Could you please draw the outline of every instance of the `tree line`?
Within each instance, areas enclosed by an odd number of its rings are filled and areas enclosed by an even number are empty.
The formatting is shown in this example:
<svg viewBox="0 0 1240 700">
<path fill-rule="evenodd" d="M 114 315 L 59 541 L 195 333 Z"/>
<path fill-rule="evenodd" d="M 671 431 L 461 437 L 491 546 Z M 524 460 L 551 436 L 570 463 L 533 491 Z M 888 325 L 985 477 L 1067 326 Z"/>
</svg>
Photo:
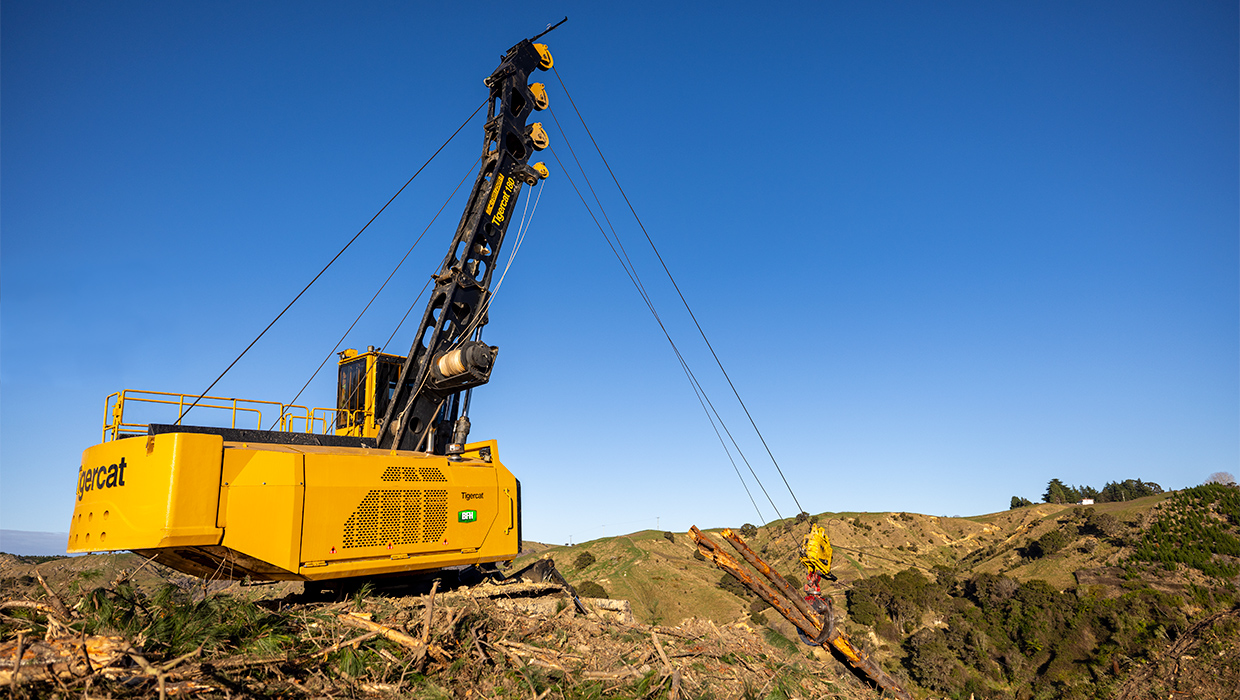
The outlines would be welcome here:
<svg viewBox="0 0 1240 700">
<path fill-rule="evenodd" d="M 1154 482 L 1146 482 L 1139 479 L 1128 479 L 1121 482 L 1109 482 L 1101 489 L 1096 489 L 1090 486 L 1069 486 L 1057 478 L 1050 480 L 1046 491 L 1042 497 L 1042 502 L 1055 504 L 1076 503 L 1084 499 L 1091 499 L 1098 503 L 1128 501 L 1147 496 L 1164 493 L 1163 487 Z M 1034 505 L 1033 501 L 1017 496 L 1012 496 L 1010 509 Z"/>
</svg>

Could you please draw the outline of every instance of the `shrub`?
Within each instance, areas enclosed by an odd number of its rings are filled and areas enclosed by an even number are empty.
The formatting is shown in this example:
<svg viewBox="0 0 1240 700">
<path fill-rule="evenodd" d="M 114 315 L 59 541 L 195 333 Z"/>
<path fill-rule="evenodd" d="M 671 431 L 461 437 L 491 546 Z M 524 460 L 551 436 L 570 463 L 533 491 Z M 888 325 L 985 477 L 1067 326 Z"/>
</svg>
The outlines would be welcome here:
<svg viewBox="0 0 1240 700">
<path fill-rule="evenodd" d="M 607 598 L 609 597 L 605 589 L 599 584 L 593 581 L 586 581 L 577 585 L 576 589 L 579 596 L 587 598 Z"/>
<path fill-rule="evenodd" d="M 700 550 L 695 550 L 693 554 L 693 559 L 700 561 L 707 561 L 705 556 Z"/>
<path fill-rule="evenodd" d="M 1043 535 L 1029 546 L 1028 552 L 1032 558 L 1039 558 L 1051 555 L 1059 551 L 1069 544 L 1070 538 L 1066 534 L 1059 530 L 1053 530 Z"/>
<path fill-rule="evenodd" d="M 802 512 L 798 513 L 795 519 L 796 524 L 800 524 L 804 523 L 809 520 L 809 514 L 803 510 Z"/>
<path fill-rule="evenodd" d="M 951 692 L 959 689 L 964 679 L 964 670 L 947 643 L 944 633 L 940 630 L 924 629 L 909 638 L 904 646 L 908 654 L 905 660 L 905 664 L 914 680 L 928 689 L 943 692 Z"/>
<path fill-rule="evenodd" d="M 596 558 L 589 552 L 583 552 L 574 559 L 573 568 L 577 570 L 581 570 L 597 562 Z"/>
<path fill-rule="evenodd" d="M 1022 583 L 1001 575 L 980 573 L 960 585 L 944 586 L 952 577 L 946 568 L 935 568 L 940 582 L 932 583 L 915 570 L 857 580 L 847 594 L 851 620 L 870 627 L 883 642 L 902 647 L 904 668 L 913 680 L 939 696 L 993 698 L 1000 687 L 1033 689 L 1016 697 L 1094 697 L 1094 692 L 1083 694 L 1072 690 L 1089 687 L 1095 669 L 1109 668 L 1109 660 L 1119 654 L 1134 659 L 1148 657 L 1185 633 L 1190 624 L 1182 598 L 1150 589 L 1134 580 L 1135 589 L 1116 598 L 1059 591 L 1045 581 L 1033 579 Z M 1223 610 L 1235 604 L 1235 587 L 1192 586 L 1189 593 L 1200 606 Z M 942 623 L 916 630 L 927 609 Z"/>
<path fill-rule="evenodd" d="M 937 585 L 945 591 L 950 591 L 956 586 L 957 580 L 957 576 L 953 570 L 943 565 L 935 565 L 932 569 L 935 575 Z"/>
<path fill-rule="evenodd" d="M 745 598 L 753 596 L 752 592 L 730 574 L 724 573 L 716 585 L 720 588 L 739 597 Z"/>
<path fill-rule="evenodd" d="M 748 538 L 756 536 L 758 533 L 758 528 L 752 524 L 746 522 L 740 529 L 740 533 L 743 537 Z"/>
<path fill-rule="evenodd" d="M 1109 513 L 1100 513 L 1096 511 L 1091 511 L 1086 518 L 1080 530 L 1085 534 L 1094 534 L 1111 538 L 1117 538 L 1124 534 L 1126 528 L 1119 520 Z"/>
<path fill-rule="evenodd" d="M 865 596 L 856 596 L 850 591 L 848 597 L 848 608 L 850 617 L 859 624 L 869 626 L 874 626 L 879 620 L 882 612 L 878 606 L 871 597 Z"/>
<path fill-rule="evenodd" d="M 662 533 L 663 538 L 670 542 L 674 543 L 674 535 L 671 531 L 666 531 Z"/>
<path fill-rule="evenodd" d="M 1019 586 L 1017 581 L 1005 576 L 987 573 L 981 573 L 968 580 L 965 586 L 965 595 L 984 610 L 998 609 L 1011 598 Z"/>
</svg>

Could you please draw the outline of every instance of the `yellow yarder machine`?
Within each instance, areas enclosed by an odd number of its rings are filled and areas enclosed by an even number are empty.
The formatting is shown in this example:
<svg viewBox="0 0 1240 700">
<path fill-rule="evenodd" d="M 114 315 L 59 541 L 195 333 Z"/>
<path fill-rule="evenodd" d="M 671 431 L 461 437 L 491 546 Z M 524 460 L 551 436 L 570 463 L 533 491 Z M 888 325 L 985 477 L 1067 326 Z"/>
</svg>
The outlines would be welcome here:
<svg viewBox="0 0 1240 700">
<path fill-rule="evenodd" d="M 434 278 L 434 288 L 408 356 L 348 350 L 340 354 L 337 407 L 326 409 L 208 396 L 122 391 L 107 398 L 103 442 L 83 452 L 68 547 L 69 553 L 132 550 L 175 569 L 197 576 L 230 579 L 314 581 L 487 565 L 516 558 L 521 542 L 520 482 L 500 463 L 495 441 L 467 443 L 471 389 L 488 382 L 498 349 L 481 342 L 496 260 L 521 190 L 548 176 L 544 164 L 527 165 L 532 153 L 549 145 L 541 124 L 525 124 L 532 112 L 549 106 L 543 85 L 527 83 L 531 72 L 552 67 L 552 55 L 535 37 L 513 46 L 485 83 L 490 92 L 482 165 L 449 252 Z M 227 426 L 191 426 L 182 420 L 192 409 Z"/>
</svg>

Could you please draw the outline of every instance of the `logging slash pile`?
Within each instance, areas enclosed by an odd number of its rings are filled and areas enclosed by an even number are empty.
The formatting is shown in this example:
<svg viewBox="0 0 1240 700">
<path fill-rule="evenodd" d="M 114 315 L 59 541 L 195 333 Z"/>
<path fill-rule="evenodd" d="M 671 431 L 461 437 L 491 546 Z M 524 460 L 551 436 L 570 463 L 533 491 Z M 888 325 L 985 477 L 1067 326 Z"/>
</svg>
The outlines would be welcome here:
<svg viewBox="0 0 1240 700">
<path fill-rule="evenodd" d="M 831 660 L 819 661 L 802 649 L 775 643 L 743 622 L 724 624 L 692 618 L 675 627 L 636 624 L 625 600 L 586 599 L 580 609 L 564 587 L 548 582 L 492 583 L 441 591 L 437 584 L 417 595 L 377 595 L 365 586 L 347 599 L 330 602 L 310 600 L 297 593 L 262 599 L 256 593 L 273 587 L 219 591 L 172 584 L 138 588 L 122 577 L 100 587 L 52 586 L 35 570 L 38 586 L 6 586 L 0 608 L 0 686 L 7 686 L 14 697 L 139 697 L 570 698 L 871 698 L 877 696 Z"/>
</svg>

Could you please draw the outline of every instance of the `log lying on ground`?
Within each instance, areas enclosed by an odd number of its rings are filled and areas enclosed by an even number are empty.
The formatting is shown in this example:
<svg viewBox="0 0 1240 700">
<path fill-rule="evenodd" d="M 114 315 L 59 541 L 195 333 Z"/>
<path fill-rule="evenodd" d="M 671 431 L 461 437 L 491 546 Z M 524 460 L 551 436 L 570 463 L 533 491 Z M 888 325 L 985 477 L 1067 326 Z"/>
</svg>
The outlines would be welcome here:
<svg viewBox="0 0 1240 700">
<path fill-rule="evenodd" d="M 425 645 L 407 634 L 386 626 L 352 614 L 341 614 L 336 617 L 342 623 L 377 633 L 382 636 L 415 652 L 425 652 Z"/>
<path fill-rule="evenodd" d="M 107 669 L 125 657 L 127 643 L 123 637 L 88 635 L 84 638 L 78 637 L 43 640 L 22 640 L 21 668 L 14 666 L 18 655 L 19 641 L 0 644 L 0 686 L 12 684 L 15 679 L 19 682 L 60 679 L 65 680 L 88 675 L 99 669 Z"/>
</svg>

